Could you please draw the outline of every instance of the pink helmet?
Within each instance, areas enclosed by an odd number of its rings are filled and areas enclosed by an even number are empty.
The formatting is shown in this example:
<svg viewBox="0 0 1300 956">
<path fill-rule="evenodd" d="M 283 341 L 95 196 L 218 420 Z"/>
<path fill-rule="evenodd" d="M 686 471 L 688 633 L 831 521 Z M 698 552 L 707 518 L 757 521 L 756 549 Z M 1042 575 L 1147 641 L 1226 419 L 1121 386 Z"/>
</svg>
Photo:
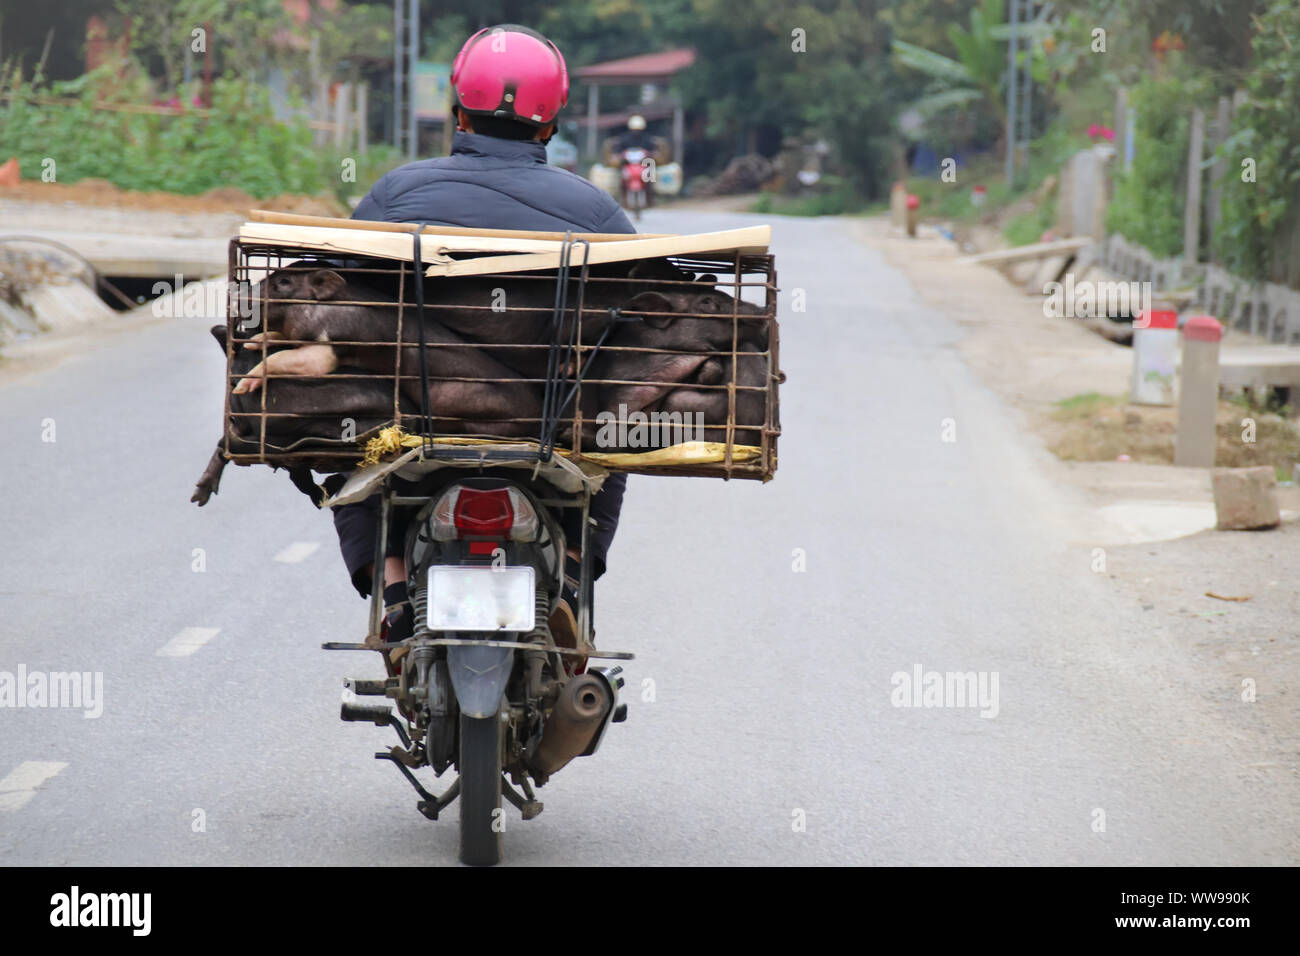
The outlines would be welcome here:
<svg viewBox="0 0 1300 956">
<path fill-rule="evenodd" d="M 514 119 L 538 127 L 549 124 L 567 101 L 568 79 L 565 61 L 555 44 L 529 28 L 512 24 L 504 24 L 479 30 L 467 40 L 454 61 L 450 78 L 456 105 L 468 113 Z"/>
</svg>

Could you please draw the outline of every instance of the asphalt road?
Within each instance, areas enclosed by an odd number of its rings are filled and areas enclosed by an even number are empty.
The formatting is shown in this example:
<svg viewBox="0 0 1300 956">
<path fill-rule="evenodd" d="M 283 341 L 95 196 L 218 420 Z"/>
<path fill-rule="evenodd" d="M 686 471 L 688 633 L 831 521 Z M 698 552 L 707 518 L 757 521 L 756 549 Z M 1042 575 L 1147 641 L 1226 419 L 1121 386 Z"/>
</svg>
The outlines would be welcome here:
<svg viewBox="0 0 1300 956">
<path fill-rule="evenodd" d="M 1197 864 L 1296 863 L 1296 782 L 1262 782 L 1247 768 L 1257 715 L 1231 687 L 1157 638 L 1091 567 L 1091 549 L 1072 534 L 1072 508 L 1039 473 L 1043 453 L 956 359 L 956 327 L 920 306 L 914 292 L 839 221 L 776 220 L 773 242 L 782 285 L 783 429 L 781 466 L 774 483 L 634 477 L 599 606 L 601 644 L 638 653 L 628 677 L 629 722 L 612 728 L 599 755 L 573 764 L 540 792 L 547 810 L 531 823 L 508 817 L 505 860 L 513 864 Z M 0 385 L 1 480 L 0 672 L 102 672 L 102 715 L 87 719 L 79 709 L 0 708 L 0 864 L 453 864 L 456 821 L 425 822 L 395 769 L 370 757 L 390 744 L 391 732 L 336 719 L 342 676 L 379 676 L 373 656 L 321 652 L 321 640 L 359 640 L 367 608 L 347 584 L 329 520 L 268 468 L 228 469 L 220 495 L 200 511 L 186 500 L 219 435 L 222 360 L 201 319 L 174 319 L 114 337 L 52 369 Z M 975 671 L 997 706 L 897 707 L 895 674 Z M 761 220 L 756 217 L 653 212 L 643 229 L 698 232 Z M 806 312 L 791 309 L 795 289 L 806 295 Z"/>
</svg>

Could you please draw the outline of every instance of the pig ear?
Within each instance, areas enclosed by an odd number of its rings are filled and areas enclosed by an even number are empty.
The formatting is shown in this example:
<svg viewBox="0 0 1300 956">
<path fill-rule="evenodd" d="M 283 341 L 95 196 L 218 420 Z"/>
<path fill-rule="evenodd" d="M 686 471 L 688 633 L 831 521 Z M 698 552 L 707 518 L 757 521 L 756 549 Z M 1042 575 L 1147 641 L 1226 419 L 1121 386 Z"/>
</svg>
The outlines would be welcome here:
<svg viewBox="0 0 1300 956">
<path fill-rule="evenodd" d="M 675 280 L 686 280 L 690 277 L 674 266 L 666 258 L 639 260 L 633 265 L 628 274 L 632 278 Z"/>
<path fill-rule="evenodd" d="M 662 293 L 650 291 L 641 293 L 630 300 L 621 308 L 624 313 L 662 312 L 672 312 L 677 311 L 672 301 Z M 665 315 L 642 315 L 643 320 L 648 326 L 659 329 L 666 327 L 673 320 L 673 316 Z"/>
<path fill-rule="evenodd" d="M 346 285 L 346 281 L 336 272 L 332 270 L 320 270 L 310 274 L 309 281 L 313 296 L 318 300 L 324 300 L 336 298 Z"/>
</svg>

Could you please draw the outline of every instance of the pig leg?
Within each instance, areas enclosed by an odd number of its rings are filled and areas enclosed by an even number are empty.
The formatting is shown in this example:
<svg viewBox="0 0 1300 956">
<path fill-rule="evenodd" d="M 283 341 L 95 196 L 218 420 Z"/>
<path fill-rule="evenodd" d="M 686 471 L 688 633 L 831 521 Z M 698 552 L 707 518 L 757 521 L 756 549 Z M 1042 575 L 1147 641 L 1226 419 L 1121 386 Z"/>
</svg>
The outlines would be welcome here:
<svg viewBox="0 0 1300 956">
<path fill-rule="evenodd" d="M 201 507 L 206 504 L 212 495 L 217 493 L 221 476 L 227 461 L 223 454 L 223 446 L 219 444 L 196 485 L 191 501 L 196 503 Z"/>
<path fill-rule="evenodd" d="M 338 360 L 333 346 L 326 344 L 314 344 L 274 352 L 248 372 L 235 387 L 233 394 L 244 394 L 252 392 L 259 388 L 268 372 L 283 375 L 325 376 L 338 367 Z"/>
</svg>

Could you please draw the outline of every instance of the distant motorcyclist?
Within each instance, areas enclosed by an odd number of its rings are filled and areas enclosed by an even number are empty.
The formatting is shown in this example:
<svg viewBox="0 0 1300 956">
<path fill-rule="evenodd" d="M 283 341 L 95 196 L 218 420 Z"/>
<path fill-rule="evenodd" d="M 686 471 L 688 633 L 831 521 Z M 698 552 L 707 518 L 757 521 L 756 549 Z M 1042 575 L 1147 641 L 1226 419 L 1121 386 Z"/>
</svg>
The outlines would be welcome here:
<svg viewBox="0 0 1300 956">
<path fill-rule="evenodd" d="M 620 201 L 625 208 L 634 208 L 639 217 L 640 207 L 630 202 L 630 192 L 633 187 L 640 193 L 639 199 L 647 206 L 653 203 L 655 177 L 653 173 L 653 164 L 662 159 L 663 141 L 647 132 L 645 118 L 638 114 L 633 114 L 628 120 L 626 132 L 615 138 L 613 146 L 614 165 L 620 171 Z M 648 175 L 646 169 L 652 170 Z"/>
<path fill-rule="evenodd" d="M 658 147 L 658 140 L 647 132 L 647 124 L 645 118 L 638 114 L 634 114 L 628 119 L 626 131 L 616 139 L 615 148 L 616 153 L 620 155 L 627 150 L 636 148 L 643 149 L 650 155 L 654 154 Z"/>
</svg>

